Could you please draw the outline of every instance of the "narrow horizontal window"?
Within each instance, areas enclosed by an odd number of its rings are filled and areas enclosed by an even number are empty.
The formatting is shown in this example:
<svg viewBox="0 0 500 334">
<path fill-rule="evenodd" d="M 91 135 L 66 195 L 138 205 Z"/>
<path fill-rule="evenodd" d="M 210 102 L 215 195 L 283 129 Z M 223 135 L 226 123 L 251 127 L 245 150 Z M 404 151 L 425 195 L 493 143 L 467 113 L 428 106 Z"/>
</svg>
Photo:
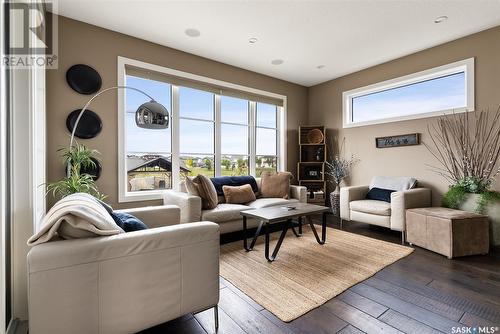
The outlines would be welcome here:
<svg viewBox="0 0 500 334">
<path fill-rule="evenodd" d="M 397 121 L 418 118 L 429 117 L 452 112 L 473 111 L 474 88 L 473 81 L 473 59 L 462 61 L 372 85 L 349 91 L 344 93 L 344 127 L 349 127 Z"/>
</svg>

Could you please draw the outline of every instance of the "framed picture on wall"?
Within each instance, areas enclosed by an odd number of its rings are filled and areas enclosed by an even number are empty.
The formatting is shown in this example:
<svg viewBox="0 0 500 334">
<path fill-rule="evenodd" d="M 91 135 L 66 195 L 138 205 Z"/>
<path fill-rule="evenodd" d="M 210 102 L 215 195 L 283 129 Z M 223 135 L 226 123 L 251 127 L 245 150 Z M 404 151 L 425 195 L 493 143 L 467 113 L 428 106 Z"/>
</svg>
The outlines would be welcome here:
<svg viewBox="0 0 500 334">
<path fill-rule="evenodd" d="M 384 148 L 404 146 L 420 145 L 420 133 L 413 133 L 415 134 L 394 135 L 396 136 L 379 137 L 375 138 L 376 146 L 378 148 Z"/>
</svg>

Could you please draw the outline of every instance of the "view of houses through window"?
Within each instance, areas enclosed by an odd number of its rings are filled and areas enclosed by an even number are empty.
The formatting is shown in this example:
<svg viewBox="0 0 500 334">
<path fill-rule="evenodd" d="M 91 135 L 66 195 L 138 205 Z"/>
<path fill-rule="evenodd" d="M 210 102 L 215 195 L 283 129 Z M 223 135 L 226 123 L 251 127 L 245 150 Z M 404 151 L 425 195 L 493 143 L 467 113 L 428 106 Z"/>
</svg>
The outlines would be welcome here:
<svg viewBox="0 0 500 334">
<path fill-rule="evenodd" d="M 200 174 L 210 177 L 219 176 L 254 175 L 258 177 L 265 170 L 276 171 L 278 167 L 279 107 L 274 105 L 188 87 L 172 85 L 166 82 L 153 80 L 127 74 L 126 79 L 127 85 L 143 90 L 152 96 L 172 113 L 178 113 L 178 122 L 173 121 L 167 130 L 149 130 L 138 128 L 135 124 L 134 114 L 138 106 L 145 102 L 143 95 L 135 91 L 127 92 L 125 101 L 126 119 L 125 151 L 127 174 L 128 192 L 133 192 L 173 188 L 173 171 L 172 159 L 178 158 L 179 164 L 179 180 Z M 178 138 L 173 138 L 173 133 L 178 133 Z M 173 131 L 173 127 L 178 127 L 178 131 Z M 174 99 L 179 103 L 172 103 Z M 178 149 L 173 148 L 178 144 Z"/>
</svg>

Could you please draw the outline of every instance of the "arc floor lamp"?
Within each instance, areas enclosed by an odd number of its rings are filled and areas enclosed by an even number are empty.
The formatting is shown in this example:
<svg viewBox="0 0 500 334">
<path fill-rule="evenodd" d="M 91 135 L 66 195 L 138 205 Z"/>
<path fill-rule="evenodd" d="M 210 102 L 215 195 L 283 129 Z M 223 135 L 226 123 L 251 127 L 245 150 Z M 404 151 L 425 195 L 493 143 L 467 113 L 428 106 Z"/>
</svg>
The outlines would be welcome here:
<svg viewBox="0 0 500 334">
<path fill-rule="evenodd" d="M 112 90 L 125 89 L 133 90 L 143 94 L 151 100 L 140 105 L 136 111 L 135 116 L 136 125 L 141 128 L 152 129 L 166 129 L 169 125 L 169 112 L 163 105 L 154 100 L 150 95 L 139 89 L 128 86 L 114 86 L 102 90 L 94 95 L 84 106 L 76 119 L 71 135 L 69 147 L 70 152 L 73 148 L 74 136 L 80 120 L 82 116 L 94 99 L 95 99 L 101 95 Z M 71 166 L 67 165 L 67 173 L 69 176 Z"/>
</svg>

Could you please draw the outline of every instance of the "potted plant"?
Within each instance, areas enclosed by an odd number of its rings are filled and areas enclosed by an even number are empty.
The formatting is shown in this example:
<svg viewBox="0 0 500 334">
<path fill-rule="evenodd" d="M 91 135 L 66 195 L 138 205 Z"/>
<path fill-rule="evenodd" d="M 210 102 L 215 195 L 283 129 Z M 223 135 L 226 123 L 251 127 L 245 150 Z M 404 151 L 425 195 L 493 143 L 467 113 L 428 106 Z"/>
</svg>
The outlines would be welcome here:
<svg viewBox="0 0 500 334">
<path fill-rule="evenodd" d="M 65 178 L 56 182 L 49 183 L 47 187 L 47 193 L 51 193 L 56 198 L 62 198 L 70 194 L 82 192 L 87 193 L 101 200 L 105 198 L 106 196 L 100 193 L 98 189 L 93 176 L 81 171 L 90 169 L 96 166 L 96 165 L 92 158 L 96 159 L 96 155 L 100 153 L 96 150 L 90 150 L 85 146 L 77 143 L 70 149 L 65 148 L 57 151 L 63 151 L 62 157 L 63 157 L 64 164 L 67 168 L 67 174 Z"/>
<path fill-rule="evenodd" d="M 451 184 L 448 190 L 443 196 L 442 205 L 446 207 L 485 214 L 490 218 L 490 234 L 492 245 L 500 245 L 500 193 L 492 189 L 495 180 L 500 170 L 500 107 L 496 112 L 478 111 L 471 113 L 467 112 L 440 117 L 435 124 L 429 125 L 428 130 L 431 143 L 424 143 L 431 153 L 438 161 L 441 166 L 433 167 L 434 171 L 446 178 Z"/>
<path fill-rule="evenodd" d="M 353 155 L 348 159 L 343 156 L 343 151 L 345 147 L 345 137 L 342 141 L 337 150 L 337 154 L 329 157 L 325 162 L 325 174 L 327 177 L 327 182 L 332 185 L 334 191 L 330 193 L 330 203 L 332 214 L 339 217 L 340 211 L 340 185 L 343 180 L 350 175 L 351 167 L 360 160 L 353 156 Z"/>
</svg>

